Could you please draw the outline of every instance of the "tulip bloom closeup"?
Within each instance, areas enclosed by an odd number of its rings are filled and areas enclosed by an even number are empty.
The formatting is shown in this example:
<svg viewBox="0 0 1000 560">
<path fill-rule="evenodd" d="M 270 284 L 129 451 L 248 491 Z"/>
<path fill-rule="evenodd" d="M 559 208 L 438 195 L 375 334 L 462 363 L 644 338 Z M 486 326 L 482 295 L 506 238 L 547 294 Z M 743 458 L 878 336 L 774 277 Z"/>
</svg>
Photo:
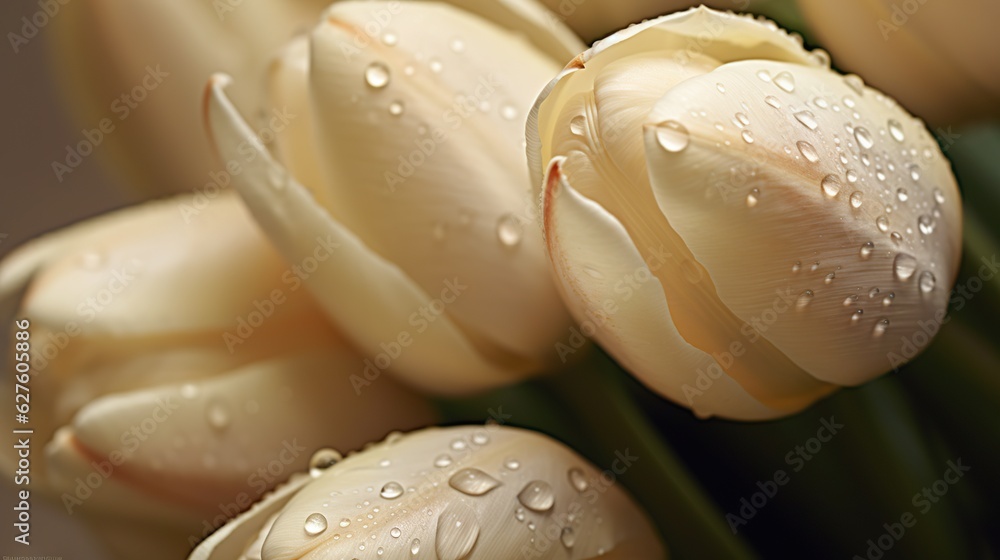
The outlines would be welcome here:
<svg viewBox="0 0 1000 560">
<path fill-rule="evenodd" d="M 932 123 L 947 126 L 963 121 L 996 118 L 1000 113 L 1000 35 L 995 30 L 1000 17 L 1000 3 L 965 0 L 938 2 L 923 0 L 848 0 L 833 2 L 822 0 L 798 0 L 801 10 L 818 37 L 836 58 L 842 68 L 868 76 L 871 84 L 898 99 L 908 110 Z"/>
<path fill-rule="evenodd" d="M 796 412 L 840 386 L 861 384 L 908 360 L 906 343 L 921 350 L 930 340 L 926 324 L 940 324 L 960 257 L 961 201 L 950 167 L 923 123 L 856 77 L 832 72 L 825 52 L 803 50 L 800 41 L 765 21 L 700 8 L 645 22 L 611 36 L 576 58 L 541 94 L 528 121 L 528 155 L 534 176 L 543 187 L 543 219 L 549 253 L 566 300 L 579 320 L 599 324 L 595 337 L 623 365 L 653 389 L 701 415 L 745 419 L 773 418 Z"/>
<path fill-rule="evenodd" d="M 269 245 L 235 195 L 223 194 L 189 220 L 181 216 L 193 198 L 184 196 L 121 211 L 39 238 L 14 252 L 0 265 L 0 297 L 6 313 L 30 320 L 32 439 L 47 444 L 32 466 L 32 483 L 103 533 L 110 548 L 123 558 L 178 558 L 215 527 L 242 510 L 294 470 L 304 468 L 313 450 L 332 443 L 348 450 L 403 426 L 420 427 L 435 420 L 429 404 L 386 378 L 357 395 L 348 378 L 363 371 L 363 361 L 331 327 L 290 268 Z M 12 471 L 18 458 L 10 447 L 1 459 Z M 14 386 L 8 382 L 3 389 L 12 402 Z"/>
<path fill-rule="evenodd" d="M 509 383 L 545 369 L 556 357 L 552 344 L 569 329 L 570 321 L 550 277 L 541 237 L 534 225 L 531 185 L 524 168 L 523 122 L 536 93 L 581 46 L 565 28 L 552 33 L 541 7 L 526 1 L 495 3 L 457 1 L 453 3 L 340 2 L 333 5 L 309 36 L 292 42 L 272 66 L 268 84 L 270 104 L 301 116 L 295 125 L 280 133 L 271 152 L 260 142 L 227 97 L 228 76 L 215 76 L 206 92 L 206 119 L 221 160 L 245 166 L 232 180 L 260 224 L 289 262 L 299 262 L 311 255 L 320 240 L 337 245 L 336 262 L 315 271 L 304 282 L 334 322 L 374 363 L 362 386 L 387 368 L 419 387 L 439 393 L 461 393 Z"/>
<path fill-rule="evenodd" d="M 229 560 L 259 558 L 274 560 L 328 560 L 365 555 L 385 559 L 502 560 L 511 558 L 655 560 L 666 558 L 664 548 L 646 517 L 625 492 L 576 453 L 545 436 L 525 430 L 488 425 L 484 427 L 433 428 L 405 435 L 397 434 L 324 469 L 313 469 L 311 478 L 297 477 L 196 548 L 190 560 Z M 318 454 L 317 463 L 328 464 L 339 455 L 331 451 Z"/>
</svg>

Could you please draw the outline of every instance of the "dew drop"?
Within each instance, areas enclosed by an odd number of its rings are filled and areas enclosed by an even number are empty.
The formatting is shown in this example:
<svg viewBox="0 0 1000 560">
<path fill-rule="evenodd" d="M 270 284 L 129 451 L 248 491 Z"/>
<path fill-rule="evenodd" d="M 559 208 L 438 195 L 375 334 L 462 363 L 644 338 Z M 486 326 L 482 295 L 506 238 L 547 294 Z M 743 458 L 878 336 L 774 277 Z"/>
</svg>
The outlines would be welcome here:
<svg viewBox="0 0 1000 560">
<path fill-rule="evenodd" d="M 727 91 L 726 90 L 725 86 L 721 83 L 717 83 L 716 86 L 717 90 L 721 93 L 725 93 Z"/>
<path fill-rule="evenodd" d="M 589 484 L 583 471 L 578 468 L 571 468 L 568 472 L 568 478 L 572 486 L 579 492 L 584 492 L 589 488 Z"/>
<path fill-rule="evenodd" d="M 796 145 L 799 151 L 805 159 L 811 163 L 815 163 L 819 161 L 819 155 L 813 145 L 805 141 L 798 141 Z"/>
<path fill-rule="evenodd" d="M 544 481 L 536 480 L 527 484 L 518 495 L 518 499 L 522 505 L 534 511 L 543 512 L 550 510 L 553 506 L 555 501 L 555 495 L 551 485 Z"/>
<path fill-rule="evenodd" d="M 828 109 L 829 105 L 828 101 L 822 97 L 818 97 L 814 99 L 813 104 L 822 109 Z"/>
<path fill-rule="evenodd" d="M 801 268 L 801 262 L 797 261 L 792 265 L 792 272 L 795 273 L 799 272 Z"/>
<path fill-rule="evenodd" d="M 849 87 L 859 95 L 864 95 L 864 82 L 861 77 L 855 74 L 849 74 L 844 77 L 845 84 Z"/>
<path fill-rule="evenodd" d="M 570 527 L 563 527 L 560 534 L 560 540 L 566 548 L 572 548 L 576 541 L 576 536 L 574 530 Z"/>
<path fill-rule="evenodd" d="M 850 203 L 853 208 L 857 209 L 861 207 L 863 203 L 863 195 L 860 191 L 856 191 L 851 194 L 850 199 Z"/>
<path fill-rule="evenodd" d="M 495 488 L 500 485 L 500 482 L 486 473 L 476 468 L 465 468 L 455 473 L 449 480 L 449 485 L 453 488 L 467 495 L 476 496 L 484 495 Z"/>
<path fill-rule="evenodd" d="M 918 216 L 918 227 L 921 233 L 925 235 L 929 235 L 933 233 L 936 227 L 936 220 L 932 216 L 925 214 Z"/>
<path fill-rule="evenodd" d="M 466 45 L 464 41 L 460 38 L 456 38 L 451 41 L 450 46 L 451 50 L 456 53 L 463 53 L 466 49 Z"/>
<path fill-rule="evenodd" d="M 883 215 L 876 218 L 876 225 L 879 230 L 885 234 L 888 230 L 889 226 L 889 222 L 886 216 Z"/>
<path fill-rule="evenodd" d="M 888 327 L 890 323 L 888 318 L 881 318 L 875 325 L 872 333 L 875 338 L 880 337 L 884 334 Z"/>
<path fill-rule="evenodd" d="M 921 176 L 921 170 L 917 164 L 912 164 L 908 166 L 910 176 L 913 181 L 919 181 Z"/>
<path fill-rule="evenodd" d="M 382 41 L 385 45 L 390 46 L 395 46 L 398 42 L 398 36 L 391 32 L 385 32 L 382 37 Z"/>
<path fill-rule="evenodd" d="M 440 60 L 434 59 L 429 60 L 429 67 L 432 72 L 436 73 L 440 73 L 443 69 L 443 65 Z"/>
<path fill-rule="evenodd" d="M 499 219 L 497 226 L 497 236 L 502 245 L 509 247 L 513 247 L 519 244 L 522 237 L 523 229 L 521 224 L 517 217 L 512 214 L 506 214 Z"/>
<path fill-rule="evenodd" d="M 859 178 L 858 174 L 852 169 L 848 169 L 846 173 L 846 177 L 849 183 L 856 183 Z"/>
<path fill-rule="evenodd" d="M 684 150 L 690 144 L 690 134 L 687 128 L 679 122 L 672 120 L 661 123 L 657 128 L 656 133 L 657 141 L 664 150 L 674 153 Z"/>
<path fill-rule="evenodd" d="M 507 458 L 504 463 L 505 468 L 509 470 L 518 470 L 521 465 L 520 461 L 514 458 Z"/>
<path fill-rule="evenodd" d="M 342 518 L 339 523 L 340 528 L 344 528 L 349 527 L 351 523 L 350 519 L 346 518 Z"/>
<path fill-rule="evenodd" d="M 515 519 L 520 522 L 523 522 L 525 519 L 525 512 L 524 508 L 520 507 L 518 507 L 515 511 Z"/>
<path fill-rule="evenodd" d="M 402 485 L 394 481 L 390 481 L 383 486 L 380 492 L 380 496 L 385 499 L 395 499 L 402 495 L 404 492 Z"/>
<path fill-rule="evenodd" d="M 215 400 L 209 404 L 206 410 L 206 414 L 209 425 L 216 430 L 223 430 L 230 426 L 231 421 L 231 417 L 228 406 L 223 401 Z"/>
<path fill-rule="evenodd" d="M 840 192 L 842 183 L 836 175 L 830 174 L 822 178 L 821 185 L 823 193 L 830 198 L 836 197 Z"/>
<path fill-rule="evenodd" d="M 802 310 L 806 308 L 812 300 L 814 296 L 813 290 L 806 290 L 800 294 L 796 301 L 796 307 L 798 310 Z"/>
<path fill-rule="evenodd" d="M 831 284 L 835 278 L 836 277 L 835 273 L 831 272 L 831 273 L 827 275 L 824 279 L 824 283 L 827 284 Z"/>
<path fill-rule="evenodd" d="M 859 297 L 856 295 L 851 295 L 846 298 L 843 302 L 844 307 L 845 306 L 850 306 L 854 304 L 858 301 Z"/>
<path fill-rule="evenodd" d="M 944 204 L 945 200 L 944 194 L 940 188 L 933 188 L 933 194 L 935 201 L 939 204 Z"/>
<path fill-rule="evenodd" d="M 388 85 L 390 78 L 390 70 L 384 63 L 378 62 L 373 62 L 366 68 L 364 76 L 366 84 L 369 86 L 376 89 L 381 89 Z"/>
<path fill-rule="evenodd" d="M 933 273 L 929 271 L 925 271 L 920 274 L 918 282 L 919 282 L 919 287 L 922 293 L 927 294 L 934 290 L 936 285 L 936 279 Z"/>
<path fill-rule="evenodd" d="M 818 124 L 813 113 L 807 110 L 803 110 L 795 113 L 794 116 L 799 122 L 811 130 L 815 130 L 818 128 Z"/>
<path fill-rule="evenodd" d="M 304 525 L 304 530 L 307 535 L 314 536 L 321 534 L 327 529 L 328 525 L 326 517 L 320 513 L 311 513 L 306 519 Z"/>
<path fill-rule="evenodd" d="M 862 318 L 863 314 L 863 310 L 861 309 L 857 309 L 852 313 L 851 318 L 852 323 L 859 321 Z"/>
<path fill-rule="evenodd" d="M 398 538 L 400 537 L 402 532 L 400 531 L 402 530 L 397 527 L 393 527 L 390 531 L 390 536 L 393 538 Z"/>
<path fill-rule="evenodd" d="M 467 447 L 466 441 L 460 438 L 455 438 L 457 439 L 452 440 L 450 444 L 450 449 L 457 451 L 464 451 Z"/>
<path fill-rule="evenodd" d="M 888 123 L 888 129 L 893 139 L 900 143 L 905 140 L 905 136 L 901 124 L 897 121 L 889 118 Z"/>
<path fill-rule="evenodd" d="M 741 133 L 741 137 L 746 143 L 751 144 L 754 142 L 754 137 L 752 133 L 749 129 L 744 129 Z"/>
<path fill-rule="evenodd" d="M 898 253 L 894 260 L 893 267 L 894 274 L 896 278 L 902 281 L 907 281 L 912 277 L 916 269 L 917 263 L 916 259 L 911 255 L 904 253 Z"/>
<path fill-rule="evenodd" d="M 480 527 L 475 512 L 468 506 L 460 502 L 453 502 L 443 511 L 438 519 L 435 547 L 439 560 L 460 560 L 468 555 L 476 543 L 480 532 Z"/>
<path fill-rule="evenodd" d="M 752 208 L 758 204 L 759 200 L 760 192 L 758 188 L 753 188 L 748 194 L 746 198 L 746 203 L 747 207 Z"/>
<path fill-rule="evenodd" d="M 759 79 L 765 82 L 770 82 L 772 79 L 770 73 L 766 70 L 759 70 L 756 74 Z"/>
<path fill-rule="evenodd" d="M 405 108 L 403 102 L 397 100 L 390 103 L 389 107 L 389 111 L 390 115 L 395 116 L 401 116 L 404 112 Z"/>
<path fill-rule="evenodd" d="M 446 468 L 452 464 L 452 460 L 450 456 L 445 454 L 443 454 L 434 459 L 434 466 L 440 468 Z"/>
<path fill-rule="evenodd" d="M 790 93 L 795 90 L 795 81 L 793 75 L 786 71 L 784 71 L 774 76 L 773 80 L 774 84 L 784 91 Z"/>
<path fill-rule="evenodd" d="M 513 105 L 508 103 L 501 106 L 500 111 L 501 117 L 505 120 L 512 121 L 516 119 L 518 113 L 516 107 Z"/>
<path fill-rule="evenodd" d="M 331 467 L 342 459 L 342 455 L 337 450 L 330 448 L 323 448 L 316 451 L 311 457 L 309 463 L 309 474 L 314 478 L 319 476 L 327 469 Z"/>
<path fill-rule="evenodd" d="M 775 97 L 770 95 L 765 97 L 765 103 L 770 106 L 776 109 L 780 109 L 781 105 L 780 101 Z"/>
<path fill-rule="evenodd" d="M 874 243 L 870 241 L 863 243 L 860 249 L 859 254 L 861 258 L 866 260 L 871 257 L 874 250 Z"/>
<path fill-rule="evenodd" d="M 854 129 L 854 136 L 860 146 L 865 149 L 871 149 L 874 144 L 874 140 L 868 130 L 859 126 Z"/>
<path fill-rule="evenodd" d="M 869 289 L 868 295 L 870 299 L 876 298 L 879 293 L 880 293 L 880 289 L 876 287 Z"/>
<path fill-rule="evenodd" d="M 889 294 L 884 297 L 882 301 L 883 307 L 889 307 L 893 302 L 895 298 L 895 294 L 894 292 L 890 292 Z"/>
<path fill-rule="evenodd" d="M 411 542 L 410 551 L 411 555 L 416 556 L 420 551 L 420 546 L 421 544 L 419 539 L 415 539 Z"/>
<path fill-rule="evenodd" d="M 743 126 L 748 126 L 750 123 L 750 119 L 745 113 L 741 112 L 737 112 L 735 115 L 735 119 Z"/>
</svg>

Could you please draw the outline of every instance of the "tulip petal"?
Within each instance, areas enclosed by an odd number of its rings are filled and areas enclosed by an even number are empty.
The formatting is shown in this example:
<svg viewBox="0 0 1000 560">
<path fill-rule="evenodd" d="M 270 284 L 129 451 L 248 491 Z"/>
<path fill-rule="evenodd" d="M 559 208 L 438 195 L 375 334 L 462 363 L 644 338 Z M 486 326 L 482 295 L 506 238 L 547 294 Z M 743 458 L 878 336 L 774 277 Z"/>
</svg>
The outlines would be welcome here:
<svg viewBox="0 0 1000 560">
<path fill-rule="evenodd" d="M 219 504 L 238 504 L 237 511 L 256 499 L 275 481 L 307 466 L 310 455 L 317 449 L 330 446 L 350 451 L 395 429 L 413 429 L 434 420 L 428 405 L 389 378 L 357 395 L 347 378 L 364 367 L 359 357 L 345 346 L 333 344 L 327 350 L 256 363 L 212 379 L 181 385 L 168 385 L 102 397 L 81 408 L 70 428 L 47 449 L 54 489 L 72 492 L 78 477 L 85 477 L 95 469 L 89 462 L 111 465 L 110 480 L 132 489 L 145 498 L 122 501 L 103 500 L 100 491 L 85 508 L 101 506 L 101 511 L 143 516 L 157 513 L 148 503 L 169 504 L 211 519 L 219 514 Z M 262 466 L 268 471 L 268 477 L 254 476 Z M 188 529 L 201 531 L 198 523 Z M 272 472 L 276 464 L 282 472 Z"/>
<path fill-rule="evenodd" d="M 215 75 L 206 91 L 206 118 L 222 159 L 244 159 L 239 153 L 240 145 L 253 150 L 255 156 L 247 163 L 245 171 L 234 178 L 234 183 L 257 219 L 289 261 L 313 269 L 302 280 L 342 331 L 370 356 L 385 353 L 382 345 L 405 344 L 392 362 L 394 371 L 412 384 L 432 390 L 459 393 L 509 383 L 518 377 L 512 368 L 486 361 L 447 314 L 430 315 L 436 320 L 425 319 L 427 310 L 442 308 L 441 300 L 433 300 L 394 265 L 373 252 L 318 205 L 305 188 L 287 174 L 259 142 L 224 94 L 223 89 L 229 78 Z M 454 283 L 461 283 L 462 279 L 444 278 Z"/>
<path fill-rule="evenodd" d="M 554 14 L 534 0 L 497 0 L 489 2 L 478 0 L 444 0 L 448 3 L 511 31 L 522 34 L 538 49 L 557 62 L 561 63 L 570 60 L 586 47 L 579 38 Z"/>
<path fill-rule="evenodd" d="M 651 113 L 646 138 L 649 173 L 660 210 L 710 275 L 721 299 L 743 322 L 756 323 L 773 307 L 775 293 L 791 293 L 797 303 L 770 315 L 763 336 L 815 378 L 840 384 L 859 384 L 903 362 L 900 344 L 920 331 L 919 321 L 943 311 L 949 294 L 922 274 L 934 274 L 942 286 L 951 284 L 960 254 L 960 213 L 958 191 L 946 162 L 923 125 L 873 89 L 860 94 L 849 83 L 828 71 L 774 62 L 757 61 L 726 64 L 713 72 L 671 88 Z M 657 140 L 660 129 L 678 122 L 686 130 L 685 147 L 665 149 Z M 769 83 L 759 78 L 761 71 L 772 77 Z M 868 256 L 864 244 L 871 242 L 875 245 Z"/>
<path fill-rule="evenodd" d="M 673 323 L 662 285 L 638 252 L 628 234 L 617 219 L 593 201 L 585 198 L 570 186 L 569 180 L 561 171 L 562 158 L 557 158 L 550 166 L 544 200 L 544 223 L 549 250 L 565 299 L 580 322 L 598 325 L 598 337 L 602 344 L 622 365 L 664 396 L 690 407 L 701 417 L 718 416 L 746 419 L 764 419 L 780 416 L 785 412 L 767 407 L 750 395 L 725 372 L 728 365 L 720 364 L 710 355 L 686 342 Z M 662 374 L 667 363 L 670 369 L 667 375 Z M 653 262 L 654 267 L 662 266 L 662 262 Z"/>
<path fill-rule="evenodd" d="M 345 55 L 343 47 L 363 35 L 370 8 L 364 1 L 333 4 L 322 24 L 312 34 L 312 89 L 330 192 L 327 210 L 374 252 L 397 266 L 428 294 L 440 290 L 442 279 L 454 276 L 469 284 L 469 292 L 448 306 L 448 314 L 467 335 L 512 355 L 532 359 L 551 356 L 549 343 L 565 331 L 567 319 L 548 276 L 541 237 L 534 225 L 534 200 L 524 169 L 523 118 L 539 87 L 558 69 L 558 64 L 514 32 L 445 4 L 402 3 L 386 30 L 392 41 L 374 40 L 363 50 Z M 441 28 L 452 30 L 442 37 Z"/>
<path fill-rule="evenodd" d="M 603 483 L 597 470 L 578 455 L 540 434 L 513 428 L 490 426 L 429 429 L 400 437 L 350 456 L 326 471 L 293 498 L 275 522 L 265 542 L 262 556 L 274 560 L 315 560 L 348 556 L 382 550 L 387 558 L 430 558 L 479 560 L 526 556 L 543 559 L 597 557 L 602 553 L 631 551 L 634 559 L 664 558 L 664 551 L 646 517 L 617 485 Z M 315 514 L 322 515 L 322 531 L 315 525 L 311 534 L 304 531 L 305 521 Z"/>
</svg>

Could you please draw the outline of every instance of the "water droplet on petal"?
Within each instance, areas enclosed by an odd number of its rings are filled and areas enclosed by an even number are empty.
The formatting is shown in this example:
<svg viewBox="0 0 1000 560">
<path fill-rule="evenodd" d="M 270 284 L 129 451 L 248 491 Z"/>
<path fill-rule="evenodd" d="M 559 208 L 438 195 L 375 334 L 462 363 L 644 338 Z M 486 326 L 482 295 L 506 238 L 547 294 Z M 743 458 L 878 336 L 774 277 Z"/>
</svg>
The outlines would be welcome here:
<svg viewBox="0 0 1000 560">
<path fill-rule="evenodd" d="M 576 538 L 574 530 L 570 527 L 563 527 L 560 534 L 560 540 L 566 548 L 572 548 L 576 542 Z"/>
<path fill-rule="evenodd" d="M 797 261 L 793 263 L 792 270 L 793 273 L 798 273 L 801 268 L 801 262 Z"/>
<path fill-rule="evenodd" d="M 872 254 L 874 250 L 874 243 L 870 241 L 863 243 L 860 249 L 859 254 L 862 259 L 868 259 Z"/>
<path fill-rule="evenodd" d="M 748 194 L 746 198 L 746 203 L 747 207 L 752 208 L 758 204 L 759 200 L 760 192 L 758 188 L 753 188 Z"/>
<path fill-rule="evenodd" d="M 434 461 L 434 466 L 440 468 L 446 468 L 452 464 L 452 460 L 450 456 L 445 454 L 441 454 Z"/>
<path fill-rule="evenodd" d="M 854 136 L 860 146 L 865 149 L 871 149 L 874 144 L 874 140 L 869 131 L 863 127 L 858 126 L 854 130 Z"/>
<path fill-rule="evenodd" d="M 918 216 L 918 227 L 921 233 L 925 235 L 929 235 L 933 233 L 936 227 L 936 220 L 932 216 L 925 214 Z"/>
<path fill-rule="evenodd" d="M 897 121 L 893 119 L 888 119 L 888 129 L 893 139 L 900 143 L 904 141 L 905 137 L 901 124 Z"/>
<path fill-rule="evenodd" d="M 781 105 L 780 101 L 775 97 L 770 95 L 765 97 L 765 103 L 770 106 L 776 109 L 780 109 Z"/>
<path fill-rule="evenodd" d="M 432 72 L 436 73 L 440 73 L 443 69 L 443 65 L 440 60 L 436 59 L 431 59 L 429 62 L 429 67 Z"/>
<path fill-rule="evenodd" d="M 517 459 L 511 458 L 507 458 L 504 462 L 504 466 L 509 470 L 518 470 L 522 464 Z"/>
<path fill-rule="evenodd" d="M 786 71 L 784 71 L 774 76 L 773 80 L 774 84 L 784 91 L 790 93 L 795 90 L 795 81 L 793 75 Z"/>
<path fill-rule="evenodd" d="M 388 46 L 395 46 L 398 42 L 398 38 L 393 32 L 387 32 L 383 34 L 382 39 L 383 43 Z"/>
<path fill-rule="evenodd" d="M 568 472 L 568 477 L 571 484 L 578 492 L 585 492 L 589 487 L 589 483 L 583 471 L 578 468 L 571 468 Z"/>
<path fill-rule="evenodd" d="M 419 539 L 415 539 L 411 542 L 410 551 L 411 555 L 415 556 L 419 553 L 421 544 Z"/>
<path fill-rule="evenodd" d="M 759 70 L 756 74 L 759 79 L 765 82 L 770 82 L 772 78 L 771 77 L 770 73 L 766 70 Z"/>
<path fill-rule="evenodd" d="M 342 518 L 339 523 L 340 528 L 344 528 L 349 527 L 351 523 L 350 519 L 346 518 Z"/>
<path fill-rule="evenodd" d="M 451 41 L 450 47 L 453 52 L 458 53 L 462 53 L 466 50 L 466 46 L 464 41 L 460 38 L 456 38 Z"/>
<path fill-rule="evenodd" d="M 893 231 L 890 235 L 891 240 L 895 243 L 898 244 L 902 243 L 903 239 L 901 234 L 898 232 Z"/>
<path fill-rule="evenodd" d="M 868 294 L 869 298 L 874 298 L 880 293 L 880 289 L 876 287 L 870 289 Z"/>
<path fill-rule="evenodd" d="M 316 451 L 311 457 L 309 463 L 309 474 L 314 478 L 319 476 L 327 469 L 331 467 L 342 459 L 342 455 L 337 450 L 330 448 L 323 448 Z"/>
<path fill-rule="evenodd" d="M 815 163 L 819 161 L 820 157 L 813 145 L 805 141 L 798 141 L 796 145 L 799 151 L 805 159 L 811 163 Z"/>
<path fill-rule="evenodd" d="M 380 496 L 385 499 L 396 499 L 404 493 L 404 488 L 398 482 L 390 481 L 383 486 L 380 492 Z"/>
<path fill-rule="evenodd" d="M 457 451 L 462 451 L 467 448 L 467 444 L 464 439 L 459 438 L 455 438 L 457 439 L 452 440 L 450 444 L 451 449 Z"/>
<path fill-rule="evenodd" d="M 522 505 L 534 511 L 543 512 L 550 510 L 553 506 L 555 501 L 555 495 L 551 485 L 544 481 L 536 480 L 527 484 L 518 495 L 518 499 Z"/>
<path fill-rule="evenodd" d="M 873 329 L 873 337 L 881 337 L 885 332 L 889 326 L 890 322 L 888 318 L 881 318 L 875 325 Z"/>
<path fill-rule="evenodd" d="M 852 169 L 847 170 L 845 177 L 846 175 L 846 177 L 849 183 L 856 183 L 859 178 L 858 174 Z"/>
<path fill-rule="evenodd" d="M 476 543 L 480 532 L 480 528 L 476 514 L 470 507 L 460 502 L 452 502 L 439 516 L 436 534 L 436 550 L 439 560 L 459 560 L 465 558 L 470 552 Z"/>
<path fill-rule="evenodd" d="M 403 113 L 405 108 L 402 101 L 393 101 L 389 106 L 389 111 L 390 115 L 395 116 L 401 116 Z"/>
<path fill-rule="evenodd" d="M 863 314 L 863 310 L 861 309 L 857 309 L 852 313 L 851 318 L 852 323 L 858 321 L 862 318 Z"/>
<path fill-rule="evenodd" d="M 929 271 L 923 271 L 919 277 L 919 285 L 921 292 L 927 294 L 934 290 L 936 285 L 936 279 L 933 273 Z"/>
<path fill-rule="evenodd" d="M 476 468 L 465 468 L 455 473 L 449 480 L 449 485 L 453 488 L 459 491 L 472 496 L 479 496 L 487 493 L 501 484 L 500 482 L 486 473 Z"/>
<path fill-rule="evenodd" d="M 939 204 L 944 204 L 945 200 L 944 194 L 940 188 L 933 188 L 933 194 L 935 201 Z"/>
<path fill-rule="evenodd" d="M 741 137 L 746 143 L 751 144 L 754 142 L 754 137 L 752 133 L 749 129 L 744 129 L 741 133 Z"/>
<path fill-rule="evenodd" d="M 823 193 L 830 198 L 836 197 L 840 192 L 842 184 L 840 179 L 836 175 L 830 174 L 822 178 L 821 185 Z"/>
<path fill-rule="evenodd" d="M 889 307 L 892 303 L 893 302 L 895 297 L 895 293 L 894 292 L 890 292 L 889 294 L 884 297 L 882 301 L 883 307 Z"/>
<path fill-rule="evenodd" d="M 505 120 L 512 121 L 516 119 L 518 114 L 517 110 L 515 106 L 511 104 L 503 104 L 500 109 L 500 113 L 501 117 Z"/>
<path fill-rule="evenodd" d="M 851 194 L 850 199 L 850 203 L 853 208 L 857 209 L 861 207 L 863 203 L 863 195 L 860 191 L 856 191 Z"/>
<path fill-rule="evenodd" d="M 307 535 L 314 536 L 321 534 L 327 529 L 328 525 L 326 517 L 320 513 L 311 513 L 306 519 L 304 525 L 304 530 Z"/>
<path fill-rule="evenodd" d="M 717 83 L 716 86 L 717 90 L 721 93 L 725 93 L 726 91 L 726 89 L 724 85 L 720 83 Z"/>
<path fill-rule="evenodd" d="M 402 530 L 397 527 L 395 527 L 390 530 L 390 536 L 393 538 L 398 538 L 400 537 L 402 532 L 400 531 Z"/>
<path fill-rule="evenodd" d="M 384 63 L 378 62 L 372 62 L 366 69 L 364 74 L 367 85 L 373 88 L 378 89 L 384 88 L 390 82 L 390 70 Z"/>
<path fill-rule="evenodd" d="M 917 260 L 912 256 L 905 253 L 898 253 L 894 260 L 893 268 L 895 276 L 902 281 L 908 281 L 913 275 L 917 266 Z"/>
<path fill-rule="evenodd" d="M 750 119 L 746 114 L 741 112 L 736 112 L 735 117 L 738 123 L 743 126 L 746 126 L 750 124 Z"/>
<path fill-rule="evenodd" d="M 796 307 L 799 311 L 805 309 L 812 300 L 814 296 L 813 290 L 806 290 L 800 294 L 796 302 Z"/>
<path fill-rule="evenodd" d="M 879 230 L 885 234 L 888 230 L 889 226 L 889 222 L 887 217 L 883 215 L 876 218 L 876 225 Z"/>
<path fill-rule="evenodd" d="M 818 124 L 813 113 L 807 110 L 803 110 L 795 113 L 794 116 L 799 122 L 811 130 L 815 130 L 818 128 Z"/>
<path fill-rule="evenodd" d="M 846 298 L 843 302 L 844 307 L 845 306 L 850 306 L 854 304 L 858 301 L 859 297 L 856 295 L 851 295 Z"/>
<path fill-rule="evenodd" d="M 690 134 L 687 128 L 679 122 L 673 120 L 669 120 L 658 125 L 656 132 L 657 141 L 664 150 L 675 153 L 683 150 L 690 144 Z"/>
<path fill-rule="evenodd" d="M 836 277 L 835 273 L 831 272 L 824 279 L 824 283 L 827 284 L 831 284 L 835 278 Z"/>
<path fill-rule="evenodd" d="M 863 95 L 864 91 L 864 82 L 861 77 L 855 74 L 849 74 L 844 77 L 845 83 L 854 91 L 859 95 Z"/>
<path fill-rule="evenodd" d="M 519 244 L 522 237 L 523 229 L 521 224 L 517 217 L 512 214 L 506 214 L 499 219 L 497 226 L 497 235 L 500 242 L 507 247 L 513 247 Z"/>
</svg>

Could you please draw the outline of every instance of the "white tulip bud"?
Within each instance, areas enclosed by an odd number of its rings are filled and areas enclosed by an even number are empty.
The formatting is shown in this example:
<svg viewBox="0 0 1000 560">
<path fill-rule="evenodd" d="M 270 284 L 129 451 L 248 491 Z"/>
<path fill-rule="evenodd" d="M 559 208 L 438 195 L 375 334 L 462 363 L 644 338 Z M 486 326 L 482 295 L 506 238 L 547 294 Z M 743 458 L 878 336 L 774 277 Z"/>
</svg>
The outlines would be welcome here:
<svg viewBox="0 0 1000 560">
<path fill-rule="evenodd" d="M 595 337 L 623 365 L 657 392 L 704 415 L 754 420 L 795 413 L 840 386 L 860 384 L 898 366 L 914 354 L 905 352 L 908 342 L 922 349 L 940 326 L 960 256 L 961 202 L 950 167 L 923 124 L 881 93 L 830 70 L 825 52 L 803 50 L 800 41 L 765 21 L 700 8 L 646 22 L 617 33 L 579 56 L 539 97 L 528 123 L 528 150 L 533 172 L 543 187 L 543 218 L 549 251 L 565 298 L 578 318 L 603 317 Z"/>
<path fill-rule="evenodd" d="M 198 546 L 190 560 L 223 560 L 262 558 L 273 560 L 321 560 L 364 555 L 386 559 L 497 560 L 512 558 L 561 559 L 565 558 L 664 559 L 665 550 L 646 516 L 614 481 L 571 450 L 543 435 L 525 430 L 488 425 L 484 427 L 431 428 L 405 435 L 397 434 L 314 474 L 314 480 L 295 479 Z"/>
<path fill-rule="evenodd" d="M 510 383 L 547 368 L 557 357 L 553 344 L 568 331 L 571 322 L 554 288 L 534 216 L 531 184 L 524 167 L 523 124 L 534 96 L 580 46 L 565 29 L 552 33 L 539 5 L 518 2 L 453 2 L 464 9 L 442 3 L 336 2 L 308 38 L 294 41 L 271 68 L 269 88 L 273 108 L 299 115 L 295 124 L 280 133 L 273 149 L 283 165 L 259 142 L 247 142 L 253 133 L 222 91 L 228 79 L 217 75 L 207 90 L 207 121 L 222 160 L 239 162 L 245 169 L 232 180 L 261 225 L 290 262 L 307 259 L 320 239 L 336 244 L 335 263 L 320 267 L 304 281 L 332 319 L 381 371 L 388 369 L 423 388 L 440 393 L 459 393 Z"/>
<path fill-rule="evenodd" d="M 301 283 L 290 283 L 291 270 L 259 231 L 237 197 L 229 192 L 203 206 L 188 195 L 117 212 L 40 238 L 15 251 L 0 265 L 0 297 L 6 314 L 29 321 L 31 426 L 38 453 L 32 465 L 32 483 L 71 514 L 90 522 L 119 557 L 177 557 L 293 471 L 304 467 L 314 449 L 330 444 L 351 450 L 396 428 L 424 426 L 435 418 L 427 402 L 386 378 L 358 395 L 348 379 L 364 370 L 363 360 L 329 324 Z M 16 451 L 8 446 L 1 459 L 13 471 L 18 460 Z M 2 391 L 13 402 L 14 384 L 9 382 Z M 184 208 L 201 208 L 196 216 L 184 215 Z"/>
</svg>

